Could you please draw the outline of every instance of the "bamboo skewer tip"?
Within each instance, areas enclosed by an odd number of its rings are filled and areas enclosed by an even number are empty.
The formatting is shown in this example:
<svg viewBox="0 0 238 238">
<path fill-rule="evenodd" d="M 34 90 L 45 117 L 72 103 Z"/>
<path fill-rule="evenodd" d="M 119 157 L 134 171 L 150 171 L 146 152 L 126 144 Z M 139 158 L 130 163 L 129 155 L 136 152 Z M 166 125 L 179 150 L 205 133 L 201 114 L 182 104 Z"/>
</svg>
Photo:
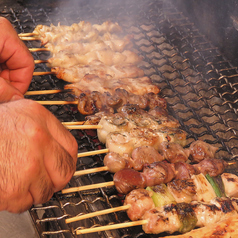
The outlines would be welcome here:
<svg viewBox="0 0 238 238">
<path fill-rule="evenodd" d="M 111 208 L 103 210 L 90 213 L 79 216 L 74 216 L 76 217 L 69 218 L 65 220 L 66 223 L 70 223 L 85 219 L 91 218 L 93 217 L 107 214 L 120 211 L 128 210 L 131 206 L 129 203 L 128 205 L 126 205 L 118 207 Z"/>
<path fill-rule="evenodd" d="M 95 184 L 88 185 L 77 187 L 68 188 L 61 190 L 62 195 L 63 194 L 77 192 L 87 190 L 95 189 L 104 187 L 113 186 L 114 186 L 114 182 L 112 181 L 108 182 L 106 182 Z"/>
<path fill-rule="evenodd" d="M 111 230 L 123 228 L 136 226 L 143 225 L 148 223 L 148 220 L 140 220 L 138 221 L 127 222 L 123 223 L 110 225 L 98 227 L 89 228 L 78 230 L 76 232 L 77 235 L 98 232 L 109 230 Z"/>
<path fill-rule="evenodd" d="M 107 166 L 103 166 L 103 167 L 94 168 L 90 169 L 80 170 L 81 171 L 76 171 L 73 176 L 80 176 L 92 173 L 95 173 L 104 171 L 108 171 L 109 168 Z"/>
</svg>

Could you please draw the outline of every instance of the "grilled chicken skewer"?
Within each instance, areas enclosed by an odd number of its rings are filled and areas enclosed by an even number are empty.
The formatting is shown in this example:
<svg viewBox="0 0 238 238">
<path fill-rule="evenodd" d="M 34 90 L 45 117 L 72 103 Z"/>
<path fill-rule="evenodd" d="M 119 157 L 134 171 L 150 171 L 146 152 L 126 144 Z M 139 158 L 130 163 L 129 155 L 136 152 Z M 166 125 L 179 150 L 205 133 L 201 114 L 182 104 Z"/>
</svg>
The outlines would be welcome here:
<svg viewBox="0 0 238 238">
<path fill-rule="evenodd" d="M 140 172 L 145 164 L 151 164 L 151 163 L 165 160 L 171 163 L 185 162 L 189 159 L 190 153 L 190 149 L 185 149 L 180 145 L 176 143 L 161 142 L 159 150 L 157 150 L 151 146 L 142 146 L 135 148 L 132 152 L 130 157 L 129 154 L 123 154 L 121 155 L 115 152 L 109 152 L 104 158 L 104 164 L 105 166 L 92 169 L 88 169 L 75 172 L 74 176 L 78 176 L 96 172 L 107 171 L 115 173 L 122 169 L 127 168 L 132 168 Z M 211 146 L 203 141 L 199 141 L 200 146 L 199 157 L 203 152 L 203 159 L 210 158 L 214 158 L 215 154 L 209 156 L 206 154 L 207 148 Z M 192 148 L 194 147 L 195 141 L 189 146 Z M 193 156 L 195 156 L 194 149 L 192 152 Z"/>
<path fill-rule="evenodd" d="M 94 184 L 86 186 L 64 189 L 60 192 L 64 193 L 68 193 L 80 191 L 88 189 L 94 189 L 96 185 L 96 187 L 112 186 L 114 185 L 119 193 L 126 194 L 136 188 L 143 188 L 147 186 L 151 186 L 169 182 L 173 179 L 184 179 L 185 174 L 189 179 L 193 174 L 202 173 L 211 174 L 211 176 L 222 174 L 227 164 L 225 161 L 218 159 L 208 159 L 203 161 L 196 165 L 191 165 L 184 163 L 180 162 L 173 164 L 168 163 L 163 161 L 161 162 L 155 162 L 151 164 L 144 166 L 143 172 L 139 172 L 129 168 L 123 169 L 114 174 L 113 182 L 104 183 L 100 184 Z"/>
<path fill-rule="evenodd" d="M 133 93 L 130 93 L 123 89 L 117 88 L 113 94 L 107 93 L 99 93 L 97 90 L 89 94 L 82 93 L 76 96 L 76 98 L 78 101 L 78 109 L 81 114 L 86 115 L 90 115 L 95 114 L 88 118 L 88 122 L 97 121 L 92 124 L 98 124 L 102 116 L 111 115 L 120 108 L 126 105 L 134 105 L 134 110 L 137 111 L 136 107 L 144 110 L 149 109 L 150 114 L 156 116 L 160 115 L 165 117 L 169 117 L 166 108 L 166 104 L 165 100 L 158 95 L 153 93 L 150 93 L 142 95 L 137 95 Z M 93 116 L 95 118 L 92 120 Z M 100 112 L 96 114 L 96 112 Z"/>
<path fill-rule="evenodd" d="M 51 69 L 52 73 L 56 74 L 57 78 L 62 79 L 68 82 L 75 83 L 80 81 L 80 79 L 89 74 L 94 75 L 101 78 L 105 78 L 109 80 L 113 78 L 113 79 L 130 78 L 142 77 L 145 75 L 144 74 L 143 70 L 131 64 L 124 64 L 108 66 L 99 61 L 95 61 L 91 64 L 82 66 L 78 65 L 74 66 L 65 68 L 58 66 Z"/>
<path fill-rule="evenodd" d="M 42 44 L 50 43 L 55 44 L 78 41 L 89 42 L 97 40 L 101 36 L 106 39 L 119 39 L 114 33 L 120 33 L 122 30 L 118 23 L 106 22 L 100 25 L 96 24 L 93 25 L 88 22 L 81 21 L 77 24 L 75 23 L 70 26 L 66 26 L 58 24 L 57 26 L 52 25 L 48 26 L 43 25 L 39 25 L 34 29 L 33 33 L 34 33 L 41 37 Z M 114 35 L 110 35 L 110 33 Z"/>
<path fill-rule="evenodd" d="M 67 219 L 66 218 L 66 223 L 74 222 L 80 220 L 114 212 L 119 211 L 127 210 L 127 214 L 130 219 L 134 221 L 141 219 L 145 213 L 145 212 L 158 206 L 157 199 L 164 200 L 163 202 L 167 202 L 164 205 L 172 203 L 180 203 L 184 202 L 189 203 L 193 201 L 204 202 L 209 202 L 216 197 L 215 193 L 210 183 L 209 192 L 213 196 L 210 200 L 206 197 L 207 193 L 203 187 L 207 187 L 208 180 L 199 179 L 199 184 L 194 181 L 198 178 L 204 177 L 201 173 L 192 179 L 178 180 L 178 179 L 171 182 L 167 183 L 167 188 L 165 184 L 154 187 L 152 192 L 150 188 L 148 190 L 142 189 L 136 189 L 131 191 L 126 197 L 124 201 L 124 205 L 113 209 L 109 209 Z M 223 184 L 222 189 L 224 188 L 224 194 L 229 197 L 238 197 L 237 186 L 238 188 L 238 178 L 235 174 L 225 173 L 221 175 L 222 183 Z M 163 195 L 163 197 L 153 198 L 154 193 Z M 163 204 L 161 200 L 159 207 Z M 206 200 L 200 199 L 202 196 Z M 202 192 L 203 196 L 200 195 Z M 203 188 L 201 191 L 201 186 Z"/>
<path fill-rule="evenodd" d="M 189 159 L 193 162 L 197 160 L 199 155 L 200 160 L 215 158 L 215 154 L 216 148 L 202 141 L 199 140 L 192 143 L 189 148 L 185 149 L 179 144 L 175 143 L 161 142 L 159 150 L 157 150 L 150 146 L 142 146 L 135 148 L 132 152 L 131 157 L 127 154 L 123 154 L 121 155 L 115 152 L 109 152 L 104 158 L 104 164 L 105 166 L 92 169 L 81 170 L 75 172 L 74 176 L 79 176 L 91 173 L 99 172 L 103 171 L 107 171 L 115 173 L 122 169 L 127 168 L 133 168 L 134 170 L 141 171 L 143 168 L 144 164 L 151 164 L 151 163 L 165 160 L 171 163 L 185 162 Z M 181 179 L 189 177 L 188 171 L 187 167 L 190 166 L 185 164 L 180 164 L 181 168 L 177 170 L 182 174 Z M 197 154 L 194 149 L 196 145 L 197 149 Z M 213 153 L 210 153 L 212 149 Z M 206 167 L 202 165 L 202 167 Z M 205 165 L 208 166 L 208 164 Z"/>
<path fill-rule="evenodd" d="M 191 230 L 195 227 L 202 227 L 211 225 L 225 219 L 225 218 L 237 215 L 238 205 L 238 200 L 235 198 L 215 198 L 208 203 L 202 202 L 194 201 L 190 203 L 184 203 L 170 204 L 160 207 L 156 207 L 152 200 L 148 191 L 140 189 L 132 191 L 127 197 L 125 201 L 132 198 L 132 204 L 125 202 L 126 205 L 122 208 L 128 209 L 127 212 L 131 209 L 134 211 L 132 215 L 136 214 L 133 219 L 142 219 L 143 223 L 142 229 L 147 233 L 158 234 L 164 232 L 173 233 L 176 231 L 183 233 L 187 232 Z M 83 234 L 88 233 L 84 230 L 78 234 Z M 139 215 L 135 210 L 140 208 Z M 107 225 L 104 230 L 110 229 Z M 90 232 L 98 231 L 94 230 Z"/>
</svg>

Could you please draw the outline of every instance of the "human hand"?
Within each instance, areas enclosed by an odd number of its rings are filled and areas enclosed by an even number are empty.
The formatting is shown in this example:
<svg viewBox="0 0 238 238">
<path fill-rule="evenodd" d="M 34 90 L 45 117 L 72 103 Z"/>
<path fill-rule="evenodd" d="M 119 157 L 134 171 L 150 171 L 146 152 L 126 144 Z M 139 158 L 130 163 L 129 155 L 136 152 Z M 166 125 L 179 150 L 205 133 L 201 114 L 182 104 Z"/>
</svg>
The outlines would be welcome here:
<svg viewBox="0 0 238 238">
<path fill-rule="evenodd" d="M 39 104 L 33 101 L 24 99 L 0 104 L 0 127 L 1 132 L 0 143 L 0 210 L 7 210 L 14 213 L 22 212 L 30 208 L 32 204 L 40 204 L 49 200 L 54 192 L 61 190 L 70 180 L 76 168 L 77 153 L 78 147 L 75 139 L 49 111 Z"/>
<path fill-rule="evenodd" d="M 17 33 L 14 29 L 11 24 L 6 18 L 0 17 L 0 73 L 0 77 L 10 82 L 11 86 L 17 89 L 16 92 L 17 95 L 24 94 L 27 90 L 31 81 L 34 68 L 34 62 L 33 58 L 31 54 L 23 42 L 19 38 Z"/>
</svg>

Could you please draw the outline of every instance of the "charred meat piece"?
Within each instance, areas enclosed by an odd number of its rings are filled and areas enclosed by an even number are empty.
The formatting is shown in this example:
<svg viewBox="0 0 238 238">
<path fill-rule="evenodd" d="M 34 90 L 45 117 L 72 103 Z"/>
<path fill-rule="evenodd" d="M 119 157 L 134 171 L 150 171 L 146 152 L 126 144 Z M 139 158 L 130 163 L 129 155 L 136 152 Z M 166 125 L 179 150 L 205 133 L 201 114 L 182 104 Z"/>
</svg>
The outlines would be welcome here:
<svg viewBox="0 0 238 238">
<path fill-rule="evenodd" d="M 113 173 L 115 173 L 125 168 L 132 168 L 134 164 L 132 158 L 130 158 L 128 154 L 125 154 L 121 155 L 117 153 L 113 152 L 109 152 L 104 158 L 104 165 L 107 166 L 109 171 Z"/>
<path fill-rule="evenodd" d="M 194 197 L 196 194 L 196 188 L 194 184 L 192 179 L 186 179 L 182 180 L 178 179 L 175 179 L 167 184 L 167 187 L 169 191 L 173 196 L 175 199 L 177 203 L 185 202 L 188 203 L 194 200 L 195 199 Z"/>
<path fill-rule="evenodd" d="M 223 183 L 225 188 L 225 192 L 228 197 L 237 197 L 238 195 L 238 177 L 234 174 L 228 173 L 224 173 L 221 175 L 222 181 Z"/>
<path fill-rule="evenodd" d="M 146 186 L 150 186 L 157 185 L 163 183 L 167 183 L 171 181 L 175 176 L 175 171 L 173 165 L 163 161 L 161 162 L 155 162 L 151 164 L 145 164 L 142 173 L 144 178 L 146 182 Z"/>
<path fill-rule="evenodd" d="M 127 194 L 128 193 L 134 189 L 139 188 L 143 188 L 147 186 L 151 186 L 169 182 L 170 181 L 174 178 L 175 174 L 175 172 L 172 165 L 167 163 L 168 162 L 156 162 L 149 165 L 144 166 L 143 172 L 139 172 L 132 169 L 126 168 L 119 171 L 115 173 L 113 180 L 114 180 L 115 186 L 118 192 L 123 194 Z"/>
<path fill-rule="evenodd" d="M 166 104 L 165 109 L 160 107 L 159 105 L 164 103 L 164 99 L 163 99 L 156 94 L 152 93 L 141 95 L 135 95 L 137 94 L 127 92 L 125 89 L 117 88 L 112 94 L 108 92 L 101 93 L 97 91 L 94 91 L 90 93 L 81 93 L 75 98 L 78 99 L 80 104 L 82 105 L 81 100 L 84 100 L 84 105 L 90 104 L 93 109 L 93 112 L 106 111 L 113 111 L 111 112 L 121 111 L 121 107 L 132 105 L 138 108 L 135 112 L 138 112 L 138 109 L 149 109 L 155 106 L 151 106 L 150 101 L 153 100 L 156 107 L 152 110 L 147 113 L 147 111 L 141 114 L 148 114 L 146 115 L 159 123 L 161 121 L 165 123 L 167 121 L 176 125 L 174 126 L 178 126 L 178 122 L 173 118 L 169 116 L 166 110 Z M 79 112 L 85 115 L 90 115 L 91 112 L 89 110 L 88 114 L 85 114 L 86 110 L 81 106 L 79 106 Z M 94 95 L 97 95 L 97 98 L 95 99 Z M 101 103 L 98 105 L 98 101 Z"/>
<path fill-rule="evenodd" d="M 215 157 L 215 152 L 219 149 L 203 141 L 199 140 L 197 140 L 192 143 L 189 148 L 190 152 L 190 158 L 192 162 L 197 162 L 197 163 L 205 159 L 211 159 Z"/>
<path fill-rule="evenodd" d="M 127 210 L 127 214 L 129 218 L 133 221 L 141 219 L 145 212 L 155 207 L 154 203 L 151 197 L 153 193 L 144 189 L 134 189 L 136 190 L 132 190 L 126 197 L 124 203 L 124 205 L 126 205 L 130 204 L 132 206 Z"/>
<path fill-rule="evenodd" d="M 164 160 L 163 156 L 153 147 L 149 146 L 142 146 L 135 148 L 132 152 L 132 156 L 133 168 L 138 171 L 143 169 L 144 164 L 151 164 L 151 163 Z"/>
<path fill-rule="evenodd" d="M 223 173 L 225 168 L 228 166 L 227 162 L 221 159 L 205 159 L 200 162 L 201 163 L 195 164 L 193 165 L 195 169 L 201 173 L 206 174 L 204 175 L 208 174 L 213 177 L 217 177 L 216 176 Z"/>
<path fill-rule="evenodd" d="M 126 168 L 115 173 L 113 180 L 116 188 L 119 193 L 126 194 L 135 189 L 139 188 L 143 188 L 146 186 L 146 182 L 142 174 L 142 173 L 139 172 L 132 169 Z"/>
<path fill-rule="evenodd" d="M 170 143 L 165 141 L 161 143 L 160 146 L 159 150 L 160 152 L 167 161 L 171 163 L 181 162 L 185 162 L 187 161 L 189 156 L 189 152 L 188 150 L 183 148 L 180 144 L 172 142 L 170 142 Z"/>
</svg>

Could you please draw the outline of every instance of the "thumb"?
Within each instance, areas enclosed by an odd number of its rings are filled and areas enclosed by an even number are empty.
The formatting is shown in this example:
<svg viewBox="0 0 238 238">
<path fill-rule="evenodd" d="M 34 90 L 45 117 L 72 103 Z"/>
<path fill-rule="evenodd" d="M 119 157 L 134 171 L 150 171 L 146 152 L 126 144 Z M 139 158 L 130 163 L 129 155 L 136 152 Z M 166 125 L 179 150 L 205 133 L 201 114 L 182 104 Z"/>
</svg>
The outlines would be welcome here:
<svg viewBox="0 0 238 238">
<path fill-rule="evenodd" d="M 0 103 L 5 102 L 14 101 L 24 97 L 20 91 L 19 91 L 14 87 L 6 80 L 4 78 L 0 77 Z"/>
</svg>

